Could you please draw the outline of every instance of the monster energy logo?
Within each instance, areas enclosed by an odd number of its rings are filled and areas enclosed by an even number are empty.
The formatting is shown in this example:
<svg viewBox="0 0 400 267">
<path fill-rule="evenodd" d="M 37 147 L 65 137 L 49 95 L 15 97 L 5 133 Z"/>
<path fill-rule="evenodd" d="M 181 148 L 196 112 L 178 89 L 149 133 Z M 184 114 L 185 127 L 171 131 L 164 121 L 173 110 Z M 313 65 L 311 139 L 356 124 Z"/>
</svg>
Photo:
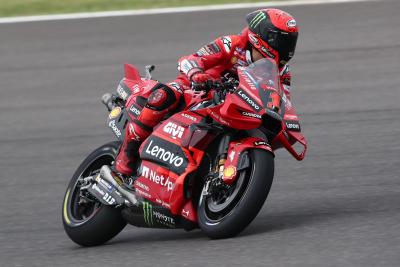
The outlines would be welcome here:
<svg viewBox="0 0 400 267">
<path fill-rule="evenodd" d="M 258 25 L 262 20 L 266 19 L 266 14 L 265 16 L 264 12 L 260 11 L 251 21 L 250 23 L 250 27 L 254 28 L 254 27 L 258 26 Z"/>
<path fill-rule="evenodd" d="M 147 202 L 144 202 L 143 204 L 144 220 L 147 225 L 152 226 L 153 224 L 152 207 L 152 205 Z"/>
</svg>

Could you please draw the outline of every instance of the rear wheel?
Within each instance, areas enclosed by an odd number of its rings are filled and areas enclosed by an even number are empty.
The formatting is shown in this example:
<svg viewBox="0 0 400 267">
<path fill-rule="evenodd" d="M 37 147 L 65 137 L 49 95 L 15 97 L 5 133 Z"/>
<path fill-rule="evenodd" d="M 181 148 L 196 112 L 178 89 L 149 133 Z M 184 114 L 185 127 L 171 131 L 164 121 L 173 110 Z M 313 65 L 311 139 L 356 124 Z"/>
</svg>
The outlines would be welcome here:
<svg viewBox="0 0 400 267">
<path fill-rule="evenodd" d="M 126 221 L 122 218 L 120 209 L 110 206 L 103 205 L 88 194 L 84 187 L 89 183 L 83 178 L 95 175 L 103 165 L 110 165 L 115 158 L 119 147 L 119 142 L 110 142 L 92 152 L 83 162 L 74 174 L 69 184 L 64 198 L 62 214 L 64 229 L 71 240 L 80 245 L 85 246 L 93 246 L 105 243 L 119 233 L 126 225 Z"/>
<path fill-rule="evenodd" d="M 245 229 L 257 215 L 261 209 L 268 195 L 273 180 L 274 170 L 274 158 L 273 154 L 261 149 L 254 149 L 243 153 L 243 157 L 247 157 L 250 166 L 245 169 L 239 171 L 237 180 L 233 185 L 229 186 L 220 187 L 216 190 L 211 187 L 210 194 L 200 197 L 198 209 L 198 214 L 199 228 L 211 238 L 226 238 L 235 236 Z"/>
</svg>

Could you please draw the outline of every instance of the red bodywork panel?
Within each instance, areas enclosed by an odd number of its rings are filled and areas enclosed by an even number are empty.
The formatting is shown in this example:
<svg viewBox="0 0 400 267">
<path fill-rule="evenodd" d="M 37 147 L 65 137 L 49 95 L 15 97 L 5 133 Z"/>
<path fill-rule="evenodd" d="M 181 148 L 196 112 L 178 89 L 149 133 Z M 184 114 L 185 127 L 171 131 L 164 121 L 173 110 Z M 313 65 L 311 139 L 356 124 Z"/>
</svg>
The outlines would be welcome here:
<svg viewBox="0 0 400 267">
<path fill-rule="evenodd" d="M 273 153 L 271 146 L 263 140 L 259 138 L 253 137 L 248 137 L 238 140 L 236 140 L 230 143 L 227 155 L 227 158 L 224 164 L 224 169 L 223 178 L 224 182 L 228 184 L 232 184 L 236 181 L 237 175 L 237 169 L 240 157 L 245 150 L 254 149 L 262 149 Z"/>
<path fill-rule="evenodd" d="M 141 77 L 139 72 L 137 68 L 134 66 L 130 64 L 125 64 L 124 67 L 125 73 L 125 77 L 130 80 L 141 80 Z"/>
<path fill-rule="evenodd" d="M 188 200 L 184 195 L 184 186 L 188 176 L 197 171 L 204 154 L 204 150 L 213 139 L 213 135 L 206 131 L 197 129 L 191 131 L 190 126 L 200 122 L 204 118 L 200 115 L 189 111 L 178 113 L 158 125 L 150 137 L 144 141 L 140 148 L 140 152 L 142 160 L 142 176 L 136 180 L 135 185 L 140 195 L 151 201 L 169 209 L 173 215 L 180 215 L 193 222 L 197 222 L 197 214 L 190 198 Z"/>
<path fill-rule="evenodd" d="M 212 105 L 192 111 L 188 110 L 200 103 L 211 101 L 214 92 L 195 92 L 188 90 L 184 92 L 185 110 L 177 113 L 165 120 L 155 127 L 153 132 L 142 144 L 139 150 L 142 161 L 141 168 L 141 175 L 134 183 L 137 193 L 144 198 L 170 210 L 173 215 L 183 217 L 193 222 L 197 222 L 196 209 L 190 196 L 185 196 L 189 180 L 198 170 L 208 146 L 215 138 L 216 134 L 201 126 L 207 125 L 211 119 L 227 129 L 246 130 L 256 129 L 263 125 L 263 117 L 267 109 L 274 110 L 282 116 L 282 129 L 270 144 L 262 139 L 254 137 L 248 137 L 232 141 L 229 145 L 227 158 L 224 164 L 223 181 L 228 184 L 233 184 L 237 177 L 237 169 L 240 158 L 244 151 L 251 149 L 262 149 L 271 153 L 278 148 L 284 147 L 298 160 L 303 160 L 307 147 L 306 140 L 300 131 L 299 119 L 289 99 L 272 85 L 280 85 L 279 79 L 268 81 L 271 86 L 265 84 L 260 88 L 250 75 L 239 69 L 240 84 L 234 92 L 227 94 L 224 101 L 217 105 Z M 125 78 L 121 81 L 118 94 L 126 96 L 126 108 L 130 110 L 130 115 L 133 120 L 138 107 L 136 103 L 139 97 L 146 99 L 157 82 L 141 78 L 137 68 L 132 65 L 125 64 Z M 301 153 L 297 153 L 292 147 L 297 141 L 305 148 Z"/>
</svg>

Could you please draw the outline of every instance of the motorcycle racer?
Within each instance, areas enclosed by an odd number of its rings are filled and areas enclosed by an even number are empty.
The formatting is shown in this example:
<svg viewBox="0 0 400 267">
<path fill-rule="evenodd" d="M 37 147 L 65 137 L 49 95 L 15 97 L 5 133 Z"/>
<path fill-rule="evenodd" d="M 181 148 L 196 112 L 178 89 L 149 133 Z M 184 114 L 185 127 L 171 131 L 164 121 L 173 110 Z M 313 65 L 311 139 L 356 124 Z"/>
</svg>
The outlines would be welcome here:
<svg viewBox="0 0 400 267">
<path fill-rule="evenodd" d="M 181 74 L 173 81 L 166 85 L 159 83 L 153 88 L 152 92 L 140 113 L 133 121 L 128 123 L 124 140 L 114 164 L 114 170 L 125 178 L 133 174 L 140 144 L 149 136 L 153 128 L 163 119 L 165 115 L 175 110 L 185 90 L 191 90 L 191 84 L 195 84 L 198 89 L 209 81 L 215 81 L 226 75 L 233 77 L 237 76 L 237 67 L 246 66 L 262 58 L 268 58 L 275 60 L 280 69 L 281 81 L 286 97 L 290 99 L 290 93 L 291 73 L 287 64 L 294 55 L 298 34 L 298 29 L 295 19 L 287 12 L 277 9 L 261 9 L 248 14 L 246 18 L 247 26 L 240 34 L 221 37 L 199 49 L 195 54 L 181 57 L 178 63 L 178 69 Z"/>
</svg>

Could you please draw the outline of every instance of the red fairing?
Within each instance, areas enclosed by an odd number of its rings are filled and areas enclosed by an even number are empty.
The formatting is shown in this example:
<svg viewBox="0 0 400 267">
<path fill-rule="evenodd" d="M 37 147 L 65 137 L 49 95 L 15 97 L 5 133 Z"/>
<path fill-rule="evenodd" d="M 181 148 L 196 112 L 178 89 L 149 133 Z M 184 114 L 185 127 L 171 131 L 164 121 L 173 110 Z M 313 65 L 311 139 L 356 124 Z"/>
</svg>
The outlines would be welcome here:
<svg viewBox="0 0 400 267">
<path fill-rule="evenodd" d="M 164 111 L 156 111 L 147 107 L 139 109 L 137 105 L 138 96 L 132 96 L 139 92 L 142 99 L 149 99 L 152 89 L 158 83 L 153 81 L 143 81 L 140 77 L 137 68 L 131 65 L 125 64 L 125 70 L 126 76 L 122 84 L 130 88 L 132 95 L 128 102 L 127 108 L 131 110 L 130 114 L 135 121 L 130 124 L 126 134 L 129 138 L 124 139 L 124 147 L 128 147 L 127 143 L 131 140 L 142 140 L 146 138 L 153 127 L 161 121 L 165 114 L 176 107 L 183 92 L 190 92 L 190 77 L 197 73 L 203 72 L 211 78 L 218 79 L 223 75 L 229 73 L 236 75 L 239 67 L 248 65 L 252 61 L 250 55 L 248 37 L 249 30 L 246 27 L 240 35 L 234 35 L 224 36 L 206 45 L 194 54 L 183 57 L 179 60 L 178 67 L 182 74 L 173 81 L 167 84 L 175 94 L 175 101 L 163 101 L 166 97 L 160 97 L 157 105 L 165 107 Z M 257 114 L 244 110 L 240 111 L 233 109 L 234 105 L 224 107 L 231 107 L 231 109 L 220 110 L 216 109 L 210 111 L 209 115 L 223 124 L 241 129 L 248 129 L 256 127 L 261 121 L 256 118 Z M 118 171 L 127 175 L 132 172 L 131 168 L 127 165 L 129 161 L 126 155 L 120 155 L 116 165 Z M 281 68 L 281 84 L 286 84 L 286 91 L 289 92 L 290 78 L 290 74 L 286 65 Z M 186 105 L 190 106 L 198 101 L 197 100 L 184 94 Z M 234 103 L 239 99 L 236 95 L 226 101 Z M 232 118 L 235 114 L 237 118 L 242 117 L 242 121 Z M 238 116 L 240 112 L 249 116 Z M 124 101 L 129 97 L 125 95 Z M 226 115 L 226 119 L 221 118 Z"/>
<path fill-rule="evenodd" d="M 117 92 L 127 100 L 126 108 L 133 122 L 136 120 L 142 123 L 153 120 L 154 125 L 153 131 L 150 136 L 146 133 L 139 150 L 141 161 L 141 176 L 135 180 L 134 186 L 140 196 L 169 210 L 173 216 L 181 216 L 193 222 L 197 222 L 196 208 L 193 204 L 192 199 L 186 195 L 188 191 L 188 184 L 197 172 L 204 155 L 217 133 L 207 130 L 211 118 L 216 122 L 224 126 L 239 130 L 249 130 L 267 126 L 263 120 L 267 110 L 275 110 L 283 115 L 282 129 L 273 141 L 272 146 L 264 140 L 254 137 L 249 137 L 234 141 L 229 144 L 227 158 L 224 164 L 223 179 L 227 184 L 231 184 L 237 179 L 237 171 L 240 166 L 240 156 L 248 149 L 262 149 L 271 153 L 279 147 L 284 147 L 297 159 L 302 159 L 306 149 L 306 141 L 300 132 L 300 125 L 296 114 L 290 100 L 288 88 L 280 85 L 290 85 L 290 73 L 287 66 L 279 70 L 274 60 L 268 59 L 257 61 L 254 65 L 265 63 L 274 70 L 269 77 L 263 80 L 263 76 L 267 70 L 258 73 L 254 67 L 238 68 L 249 64 L 245 61 L 245 49 L 247 42 L 243 34 L 223 37 L 202 48 L 194 55 L 181 59 L 180 69 L 185 68 L 186 73 L 178 77 L 175 84 L 170 82 L 169 89 L 154 96 L 154 102 L 167 97 L 172 89 L 173 93 L 182 92 L 186 104 L 184 110 L 155 125 L 162 119 L 155 119 L 161 112 L 155 109 L 149 109 L 143 113 L 143 100 L 148 104 L 147 100 L 159 83 L 155 81 L 141 79 L 132 79 L 138 75 L 137 69 L 132 66 L 127 66 L 126 76 L 121 82 Z M 240 77 L 240 84 L 235 90 L 227 94 L 224 101 L 192 111 L 188 110 L 213 98 L 214 91 L 208 92 L 195 92 L 187 89 L 189 82 L 186 76 L 196 68 L 219 77 L 224 71 L 232 71 Z M 305 148 L 299 155 L 291 146 L 297 142 L 303 144 Z M 133 133 L 139 133 L 139 129 L 134 129 Z"/>
<path fill-rule="evenodd" d="M 265 141 L 259 138 L 253 137 L 249 137 L 243 139 L 234 141 L 229 144 L 228 155 L 224 165 L 223 181 L 227 184 L 232 184 L 236 181 L 237 175 L 237 170 L 240 157 L 244 151 L 251 149 L 262 149 L 273 153 L 273 151 L 269 144 Z"/>
<path fill-rule="evenodd" d="M 141 78 L 140 74 L 136 67 L 130 64 L 125 64 L 124 66 L 125 72 L 125 76 L 127 79 L 136 80 L 140 80 Z"/>
<path fill-rule="evenodd" d="M 213 140 L 213 136 L 205 131 L 191 131 L 189 127 L 198 123 L 204 118 L 198 114 L 188 111 L 175 114 L 172 117 L 156 126 L 151 136 L 141 145 L 140 152 L 142 160 L 142 171 L 141 175 L 135 182 L 135 187 L 141 196 L 151 201 L 169 209 L 173 215 L 183 216 L 185 218 L 197 223 L 197 213 L 191 199 L 186 199 L 183 193 L 185 189 L 184 185 L 190 175 L 197 171 L 209 142 Z M 162 165 L 167 161 L 168 165 Z M 159 164 L 153 163 L 158 160 Z"/>
</svg>

